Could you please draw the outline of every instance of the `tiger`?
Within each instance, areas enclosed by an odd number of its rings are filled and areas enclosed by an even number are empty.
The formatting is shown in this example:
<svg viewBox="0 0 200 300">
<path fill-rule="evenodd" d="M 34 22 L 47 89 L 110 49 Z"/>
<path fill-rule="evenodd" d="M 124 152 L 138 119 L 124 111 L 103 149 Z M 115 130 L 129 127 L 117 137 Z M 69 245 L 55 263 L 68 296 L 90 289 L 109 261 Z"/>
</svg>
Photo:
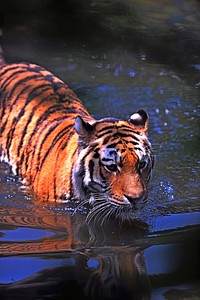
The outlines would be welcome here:
<svg viewBox="0 0 200 300">
<path fill-rule="evenodd" d="M 124 213 L 126 215 L 144 206 L 147 201 L 148 191 L 148 183 L 153 169 L 154 159 L 152 147 L 148 137 L 148 130 L 149 116 L 145 110 L 140 109 L 125 120 L 114 117 L 107 117 L 97 120 L 92 117 L 74 92 L 60 79 L 44 68 L 33 63 L 23 63 L 3 64 L 0 68 L 0 160 L 10 164 L 13 173 L 23 180 L 33 191 L 37 198 L 42 201 L 69 202 L 87 203 L 92 206 L 96 204 L 98 209 L 96 213 L 107 215 Z"/>
</svg>

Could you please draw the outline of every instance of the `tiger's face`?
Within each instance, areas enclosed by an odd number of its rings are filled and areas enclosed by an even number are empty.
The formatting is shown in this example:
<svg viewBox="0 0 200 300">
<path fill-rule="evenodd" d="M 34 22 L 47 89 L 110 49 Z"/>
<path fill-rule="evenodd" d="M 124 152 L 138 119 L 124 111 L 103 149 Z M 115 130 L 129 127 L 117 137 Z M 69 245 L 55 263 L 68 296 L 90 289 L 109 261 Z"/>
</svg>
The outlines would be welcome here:
<svg viewBox="0 0 200 300">
<path fill-rule="evenodd" d="M 79 138 L 79 152 L 78 159 L 74 167 L 73 180 L 75 188 L 75 197 L 82 199 L 89 199 L 88 202 L 97 205 L 101 203 L 102 210 L 106 207 L 113 210 L 118 209 L 134 210 L 142 207 L 147 199 L 147 185 L 150 178 L 153 165 L 153 157 L 151 145 L 147 138 L 148 116 L 145 111 L 141 110 L 132 115 L 128 121 L 123 121 L 113 118 L 108 118 L 97 121 L 92 124 L 85 121 L 80 117 L 76 117 L 75 128 Z M 105 203 L 104 207 L 102 203 Z"/>
</svg>

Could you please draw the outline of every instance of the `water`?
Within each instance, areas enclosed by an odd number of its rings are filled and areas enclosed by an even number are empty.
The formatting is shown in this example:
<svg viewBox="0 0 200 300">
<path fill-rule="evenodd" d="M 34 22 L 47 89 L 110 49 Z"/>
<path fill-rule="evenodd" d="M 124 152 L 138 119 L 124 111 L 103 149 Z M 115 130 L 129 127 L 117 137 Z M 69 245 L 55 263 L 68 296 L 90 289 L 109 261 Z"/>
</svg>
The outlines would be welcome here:
<svg viewBox="0 0 200 300">
<path fill-rule="evenodd" d="M 122 118 L 127 118 L 140 108 L 146 109 L 150 115 L 149 134 L 155 153 L 156 163 L 149 189 L 149 200 L 145 208 L 137 214 L 134 222 L 121 225 L 114 220 L 101 226 L 97 223 L 86 224 L 85 219 L 86 213 L 82 208 L 75 213 L 75 208 L 64 204 L 55 205 L 51 204 L 45 205 L 34 201 L 34 195 L 21 181 L 10 172 L 10 167 L 3 162 L 0 166 L 0 299 L 69 299 L 69 294 L 78 299 L 142 299 L 200 299 L 199 245 L 200 233 L 199 168 L 200 163 L 199 146 L 199 88 L 200 82 L 199 31 L 200 27 L 199 16 L 200 7 L 196 1 L 166 1 L 165 5 L 148 1 L 130 1 L 118 2 L 118 8 L 112 3 L 89 1 L 86 6 L 58 2 L 34 3 L 30 0 L 29 6 L 25 1 L 22 7 L 17 8 L 13 2 L 12 11 L 5 5 L 2 14 L 4 18 L 4 50 L 8 61 L 31 61 L 46 67 L 66 82 L 76 92 L 95 119 L 110 115 Z"/>
</svg>

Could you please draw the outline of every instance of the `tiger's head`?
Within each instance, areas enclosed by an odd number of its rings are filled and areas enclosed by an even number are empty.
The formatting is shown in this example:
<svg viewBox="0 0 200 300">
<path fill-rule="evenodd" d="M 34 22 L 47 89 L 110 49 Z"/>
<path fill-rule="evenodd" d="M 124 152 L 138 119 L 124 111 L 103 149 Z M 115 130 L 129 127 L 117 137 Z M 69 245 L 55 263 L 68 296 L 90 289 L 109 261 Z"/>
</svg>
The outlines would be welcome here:
<svg viewBox="0 0 200 300">
<path fill-rule="evenodd" d="M 101 209 L 102 213 L 109 215 L 114 213 L 121 214 L 122 210 L 126 214 L 143 206 L 147 199 L 147 185 L 150 178 L 153 165 L 153 155 L 151 145 L 147 137 L 148 121 L 148 115 L 143 109 L 131 115 L 130 120 L 124 121 L 114 118 L 105 118 L 97 121 L 91 122 L 84 120 L 79 116 L 76 117 L 75 124 L 75 129 L 78 135 L 78 158 L 74 166 L 73 175 L 74 194 L 77 199 L 87 200 L 90 204 L 96 205 L 96 212 Z"/>
</svg>

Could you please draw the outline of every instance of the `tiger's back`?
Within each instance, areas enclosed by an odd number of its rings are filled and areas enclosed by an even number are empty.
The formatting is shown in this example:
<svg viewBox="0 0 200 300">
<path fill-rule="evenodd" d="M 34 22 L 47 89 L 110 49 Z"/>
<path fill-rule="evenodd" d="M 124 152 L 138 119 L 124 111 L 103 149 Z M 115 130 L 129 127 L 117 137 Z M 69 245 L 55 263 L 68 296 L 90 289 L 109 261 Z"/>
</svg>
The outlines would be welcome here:
<svg viewBox="0 0 200 300">
<path fill-rule="evenodd" d="M 0 115 L 1 125 L 0 133 L 1 159 L 10 163 L 12 167 L 13 172 L 25 179 L 42 198 L 47 199 L 54 199 L 59 198 L 66 194 L 66 190 L 70 192 L 70 165 L 77 153 L 77 138 L 74 131 L 74 120 L 77 115 L 84 116 L 87 120 L 92 120 L 87 111 L 72 90 L 59 79 L 51 73 L 39 66 L 32 64 L 21 63 L 21 64 L 6 65 L 1 68 L 0 73 Z M 61 166 L 61 161 L 65 161 L 67 166 L 64 170 L 64 175 Z M 69 175 L 65 174 L 69 171 Z"/>
</svg>

